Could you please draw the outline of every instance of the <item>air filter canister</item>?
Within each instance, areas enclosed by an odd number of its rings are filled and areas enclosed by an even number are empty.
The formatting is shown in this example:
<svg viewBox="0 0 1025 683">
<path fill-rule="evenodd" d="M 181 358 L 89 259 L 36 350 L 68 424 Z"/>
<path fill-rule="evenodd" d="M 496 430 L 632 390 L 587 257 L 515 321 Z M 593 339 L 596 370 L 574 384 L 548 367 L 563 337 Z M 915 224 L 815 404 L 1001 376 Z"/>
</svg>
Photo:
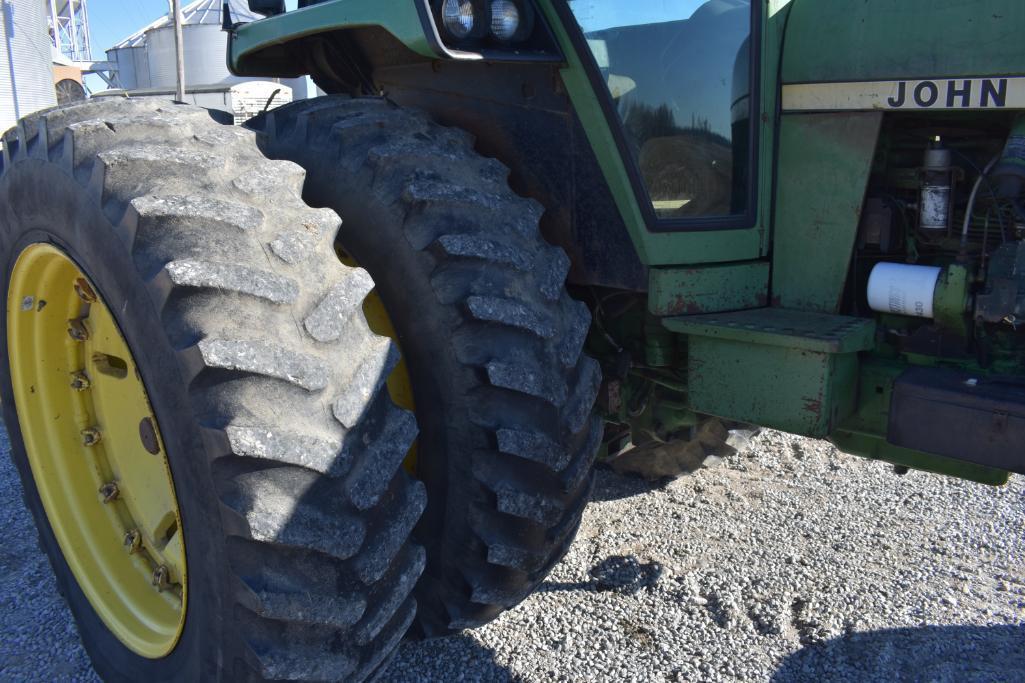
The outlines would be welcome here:
<svg viewBox="0 0 1025 683">
<path fill-rule="evenodd" d="M 893 263 L 879 263 L 873 268 L 868 281 L 867 294 L 869 306 L 875 311 L 916 317 L 933 318 L 933 299 L 941 271 L 940 267 L 923 266 Z"/>
</svg>

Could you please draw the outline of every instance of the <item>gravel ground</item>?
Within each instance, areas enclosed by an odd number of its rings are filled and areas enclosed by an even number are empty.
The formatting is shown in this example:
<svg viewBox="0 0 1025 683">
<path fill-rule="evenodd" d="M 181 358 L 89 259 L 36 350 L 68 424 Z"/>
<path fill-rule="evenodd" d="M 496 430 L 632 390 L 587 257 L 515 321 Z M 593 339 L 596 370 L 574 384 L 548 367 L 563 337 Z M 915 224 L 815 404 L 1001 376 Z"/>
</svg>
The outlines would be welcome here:
<svg viewBox="0 0 1025 683">
<path fill-rule="evenodd" d="M 888 467 L 841 454 L 827 444 L 766 431 L 741 455 L 660 488 L 602 470 L 577 542 L 538 594 L 488 627 L 443 640 L 405 645 L 382 680 L 390 682 L 437 681 L 815 681 L 1025 681 L 1025 483 L 1021 477 L 998 489 L 913 472 L 900 478 Z M 0 458 L 0 519 L 8 541 L 0 547 L 0 680 L 95 680 L 66 608 L 57 594 L 46 562 L 37 549 L 31 521 L 21 506 L 16 475 L 5 451 Z"/>
</svg>

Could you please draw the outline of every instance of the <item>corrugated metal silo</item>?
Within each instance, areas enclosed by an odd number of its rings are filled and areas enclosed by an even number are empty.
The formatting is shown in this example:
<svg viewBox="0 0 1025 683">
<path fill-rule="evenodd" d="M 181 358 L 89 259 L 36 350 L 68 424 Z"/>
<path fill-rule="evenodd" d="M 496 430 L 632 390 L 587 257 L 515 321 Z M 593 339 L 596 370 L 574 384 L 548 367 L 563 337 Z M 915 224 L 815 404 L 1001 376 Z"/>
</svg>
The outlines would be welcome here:
<svg viewBox="0 0 1025 683">
<path fill-rule="evenodd" d="M 113 47 L 107 50 L 107 59 L 117 65 L 118 87 L 128 90 L 150 88 L 150 79 L 148 53 L 145 41 L 145 28 L 122 41 Z"/>
<path fill-rule="evenodd" d="M 0 0 L 0 38 L 2 45 L 0 52 L 0 131 L 5 131 L 16 123 L 17 119 L 40 109 L 57 105 L 54 86 L 51 47 L 47 31 L 47 18 L 44 3 L 27 0 Z"/>
<path fill-rule="evenodd" d="M 183 8 L 183 34 L 186 71 L 186 82 L 189 87 L 236 83 L 247 80 L 230 75 L 226 63 L 227 35 L 221 30 L 222 18 L 222 0 L 199 0 Z M 171 22 L 166 19 L 149 27 L 145 32 L 148 55 L 150 82 L 148 88 L 173 88 L 176 83 L 176 73 L 174 31 Z M 247 9 L 243 9 L 236 3 L 232 3 L 232 17 L 234 21 L 251 21 L 259 18 Z"/>
</svg>

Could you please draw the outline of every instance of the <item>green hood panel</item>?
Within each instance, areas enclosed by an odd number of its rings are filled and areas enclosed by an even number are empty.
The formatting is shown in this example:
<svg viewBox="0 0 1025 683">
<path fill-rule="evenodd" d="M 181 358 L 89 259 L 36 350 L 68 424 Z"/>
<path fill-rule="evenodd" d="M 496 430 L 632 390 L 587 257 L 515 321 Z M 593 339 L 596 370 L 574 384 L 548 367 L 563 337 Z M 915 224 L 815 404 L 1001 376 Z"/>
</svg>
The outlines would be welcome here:
<svg viewBox="0 0 1025 683">
<path fill-rule="evenodd" d="M 402 2 L 382 2 L 378 0 L 324 0 L 316 4 L 239 26 L 233 33 L 228 48 L 228 64 L 233 74 L 291 77 L 305 74 L 307 70 L 300 61 L 280 58 L 272 59 L 269 67 L 263 63 L 254 68 L 248 62 L 263 52 L 318 33 L 365 27 L 381 27 L 414 53 L 426 58 L 440 57 L 417 6 L 420 0 L 406 0 Z"/>
<path fill-rule="evenodd" d="M 836 2 L 832 0 L 793 0 L 786 32 L 782 76 L 783 83 L 911 79 L 1025 74 L 1025 0 L 864 0 L 853 2 Z"/>
</svg>

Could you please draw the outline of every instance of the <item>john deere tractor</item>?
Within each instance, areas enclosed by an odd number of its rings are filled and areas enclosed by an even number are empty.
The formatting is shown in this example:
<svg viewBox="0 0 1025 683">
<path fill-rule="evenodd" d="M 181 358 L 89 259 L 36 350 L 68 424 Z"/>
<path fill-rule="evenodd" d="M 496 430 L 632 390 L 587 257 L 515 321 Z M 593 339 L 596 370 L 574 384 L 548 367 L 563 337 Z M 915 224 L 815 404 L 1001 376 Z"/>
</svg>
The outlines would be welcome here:
<svg viewBox="0 0 1025 683">
<path fill-rule="evenodd" d="M 4 136 L 0 184 L 0 277 L 6 294 L 0 398 L 27 504 L 96 670 L 110 680 L 362 680 L 381 674 L 402 637 L 433 637 L 484 624 L 530 595 L 570 545 L 590 491 L 593 459 L 647 449 L 655 457 L 698 461 L 721 447 L 730 423 L 751 423 L 825 439 L 859 456 L 996 485 L 1025 470 L 1025 10 L 1021 0 L 816 2 L 812 0 L 307 0 L 288 12 L 281 0 L 249 0 L 264 19 L 239 25 L 225 7 L 230 69 L 241 77 L 311 77 L 327 95 L 266 112 L 242 127 L 198 107 L 150 98 L 99 99 L 30 116 Z"/>
</svg>

